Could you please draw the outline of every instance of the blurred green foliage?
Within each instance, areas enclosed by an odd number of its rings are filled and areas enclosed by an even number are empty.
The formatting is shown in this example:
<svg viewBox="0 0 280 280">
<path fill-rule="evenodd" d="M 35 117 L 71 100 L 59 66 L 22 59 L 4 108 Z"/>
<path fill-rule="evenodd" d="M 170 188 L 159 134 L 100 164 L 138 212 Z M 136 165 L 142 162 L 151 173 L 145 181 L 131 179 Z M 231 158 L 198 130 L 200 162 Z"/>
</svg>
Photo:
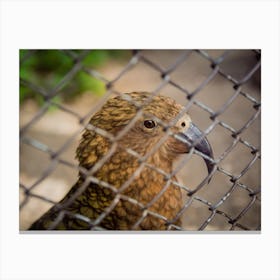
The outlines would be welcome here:
<svg viewBox="0 0 280 280">
<path fill-rule="evenodd" d="M 74 65 L 74 59 L 69 55 L 70 51 L 73 55 L 78 55 L 82 54 L 83 50 L 68 50 L 64 51 L 60 50 L 20 50 L 20 78 L 48 91 L 52 89 L 61 81 Z M 85 92 L 90 92 L 97 95 L 102 95 L 106 90 L 104 82 L 95 78 L 81 70 L 64 86 L 59 95 L 53 98 L 52 101 L 56 102 L 67 101 L 71 100 L 75 97 Z M 82 62 L 85 67 L 96 70 L 112 60 L 127 60 L 130 55 L 129 50 L 91 50 L 82 60 Z M 36 100 L 39 105 L 43 105 L 45 101 L 43 96 L 27 85 L 21 83 L 20 88 L 20 101 L 21 103 L 30 98 Z"/>
</svg>

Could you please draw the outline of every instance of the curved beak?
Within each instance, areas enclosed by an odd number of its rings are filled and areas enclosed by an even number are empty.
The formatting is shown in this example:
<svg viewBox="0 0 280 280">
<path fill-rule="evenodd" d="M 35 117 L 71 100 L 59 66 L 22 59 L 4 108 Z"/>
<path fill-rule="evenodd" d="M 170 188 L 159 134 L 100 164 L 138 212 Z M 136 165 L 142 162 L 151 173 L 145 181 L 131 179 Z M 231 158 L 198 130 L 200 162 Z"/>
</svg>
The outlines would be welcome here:
<svg viewBox="0 0 280 280">
<path fill-rule="evenodd" d="M 191 123 L 189 127 L 186 131 L 181 132 L 180 134 L 183 138 L 187 140 L 187 142 L 194 146 L 195 149 L 208 157 L 213 159 L 213 153 L 212 148 L 206 137 L 203 137 L 203 133 L 197 126 L 192 123 Z M 203 158 L 206 164 L 208 172 L 208 174 L 210 174 L 214 168 L 215 165 L 208 159 L 206 157 L 204 158 Z"/>
</svg>

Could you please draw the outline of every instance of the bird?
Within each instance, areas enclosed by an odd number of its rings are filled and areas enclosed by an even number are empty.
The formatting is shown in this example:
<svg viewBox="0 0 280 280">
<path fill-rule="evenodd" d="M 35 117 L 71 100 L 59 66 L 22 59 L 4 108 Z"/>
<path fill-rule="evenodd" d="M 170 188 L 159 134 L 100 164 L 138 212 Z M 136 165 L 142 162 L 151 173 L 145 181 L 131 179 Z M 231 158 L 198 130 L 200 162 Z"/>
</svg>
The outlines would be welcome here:
<svg viewBox="0 0 280 280">
<path fill-rule="evenodd" d="M 173 173 L 173 162 L 182 154 L 189 153 L 192 148 L 200 152 L 203 156 L 209 174 L 213 171 L 214 165 L 212 148 L 204 133 L 193 123 L 185 107 L 175 102 L 172 98 L 147 92 L 131 92 L 117 95 L 108 99 L 101 109 L 92 116 L 83 133 L 76 151 L 76 157 L 79 163 L 79 172 L 77 181 L 64 198 L 30 226 L 29 230 L 160 230 L 179 229 L 182 225 L 181 217 L 178 213 L 183 209 L 183 199 L 182 192 L 176 177 Z"/>
</svg>

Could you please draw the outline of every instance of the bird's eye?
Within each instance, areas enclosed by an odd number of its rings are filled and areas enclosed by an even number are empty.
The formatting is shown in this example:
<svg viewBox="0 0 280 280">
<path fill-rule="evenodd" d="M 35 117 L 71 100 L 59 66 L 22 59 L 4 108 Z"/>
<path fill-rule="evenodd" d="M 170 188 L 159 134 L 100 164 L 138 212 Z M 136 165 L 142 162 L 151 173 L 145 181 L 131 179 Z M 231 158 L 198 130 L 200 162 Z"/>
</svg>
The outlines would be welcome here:
<svg viewBox="0 0 280 280">
<path fill-rule="evenodd" d="M 181 124 L 182 127 L 185 127 L 186 125 L 185 121 L 184 123 L 183 121 Z"/>
<path fill-rule="evenodd" d="M 156 125 L 156 123 L 152 120 L 145 120 L 144 122 L 144 126 L 147 128 L 151 129 L 155 127 Z"/>
</svg>

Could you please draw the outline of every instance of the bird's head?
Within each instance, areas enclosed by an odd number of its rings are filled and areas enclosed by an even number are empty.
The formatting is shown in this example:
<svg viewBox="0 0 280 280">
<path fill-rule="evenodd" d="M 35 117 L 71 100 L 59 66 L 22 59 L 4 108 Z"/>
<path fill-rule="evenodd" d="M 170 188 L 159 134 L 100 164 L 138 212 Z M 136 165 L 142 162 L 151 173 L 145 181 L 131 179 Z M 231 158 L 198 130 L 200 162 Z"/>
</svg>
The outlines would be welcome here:
<svg viewBox="0 0 280 280">
<path fill-rule="evenodd" d="M 162 96 L 151 96 L 151 94 L 143 92 L 134 92 L 124 95 L 109 99 L 99 112 L 94 115 L 90 121 L 93 126 L 108 132 L 116 138 L 119 149 L 123 150 L 128 149 L 143 157 L 152 158 L 154 164 L 166 163 L 167 162 L 171 164 L 178 155 L 189 152 L 192 146 L 197 150 L 208 157 L 213 159 L 213 154 L 212 149 L 206 137 L 203 137 L 203 133 L 193 124 L 189 115 L 183 112 L 183 107 L 170 98 Z M 77 154 L 81 164 L 87 161 L 88 158 L 92 158 L 89 165 L 93 165 L 102 156 L 108 151 L 109 145 L 104 145 L 101 139 L 105 140 L 106 144 L 110 142 L 106 137 L 98 135 L 98 133 L 91 131 L 86 131 Z M 214 166 L 209 159 L 204 158 L 209 174 Z M 103 144 L 104 148 L 103 153 L 101 148 Z M 87 148 L 91 145 L 91 149 Z"/>
</svg>

